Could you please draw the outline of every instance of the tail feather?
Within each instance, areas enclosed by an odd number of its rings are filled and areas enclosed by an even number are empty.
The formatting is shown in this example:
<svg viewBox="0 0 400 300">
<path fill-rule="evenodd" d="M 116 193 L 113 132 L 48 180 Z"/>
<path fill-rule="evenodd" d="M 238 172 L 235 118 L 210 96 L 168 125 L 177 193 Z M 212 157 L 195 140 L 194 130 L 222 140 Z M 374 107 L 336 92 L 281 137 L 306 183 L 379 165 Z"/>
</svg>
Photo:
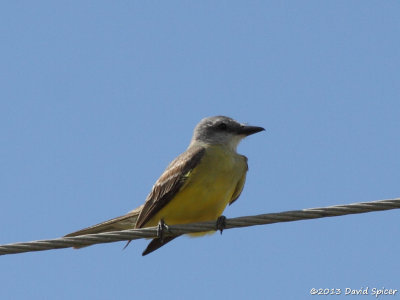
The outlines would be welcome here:
<svg viewBox="0 0 400 300">
<path fill-rule="evenodd" d="M 101 233 L 115 231 L 130 229 L 135 228 L 136 222 L 143 205 L 125 215 L 118 217 L 112 219 L 80 230 L 65 235 L 65 237 L 72 237 L 89 234 Z M 82 248 L 87 246 L 80 246 L 78 247 L 73 247 L 76 249 Z"/>
<path fill-rule="evenodd" d="M 106 232 L 117 231 L 135 228 L 138 217 L 143 207 L 143 205 L 125 215 L 114 218 L 100 223 L 65 235 L 65 237 L 72 237 L 89 234 L 104 233 Z M 143 256 L 148 254 L 154 251 L 168 243 L 177 237 L 177 236 L 173 237 L 155 238 L 154 237 L 142 254 Z M 73 248 L 77 249 L 83 248 L 91 245 L 87 245 L 83 246 L 79 246 Z M 128 241 L 127 245 L 123 248 L 125 248 L 129 245 L 130 241 Z"/>
</svg>

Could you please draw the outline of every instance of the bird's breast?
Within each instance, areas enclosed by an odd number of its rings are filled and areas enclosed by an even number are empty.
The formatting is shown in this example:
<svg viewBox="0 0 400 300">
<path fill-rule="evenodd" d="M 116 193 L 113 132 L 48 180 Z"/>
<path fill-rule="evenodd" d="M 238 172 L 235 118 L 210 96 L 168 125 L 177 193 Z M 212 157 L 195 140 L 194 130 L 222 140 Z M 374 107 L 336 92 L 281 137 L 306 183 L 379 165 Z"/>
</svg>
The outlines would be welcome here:
<svg viewBox="0 0 400 300">
<path fill-rule="evenodd" d="M 199 164 L 191 171 L 187 174 L 185 183 L 175 197 L 148 222 L 147 226 L 155 226 L 161 218 L 168 224 L 179 224 L 215 220 L 220 216 L 227 205 L 230 201 L 238 183 L 247 171 L 247 165 L 246 158 L 234 152 L 217 147 L 209 147 Z"/>
</svg>

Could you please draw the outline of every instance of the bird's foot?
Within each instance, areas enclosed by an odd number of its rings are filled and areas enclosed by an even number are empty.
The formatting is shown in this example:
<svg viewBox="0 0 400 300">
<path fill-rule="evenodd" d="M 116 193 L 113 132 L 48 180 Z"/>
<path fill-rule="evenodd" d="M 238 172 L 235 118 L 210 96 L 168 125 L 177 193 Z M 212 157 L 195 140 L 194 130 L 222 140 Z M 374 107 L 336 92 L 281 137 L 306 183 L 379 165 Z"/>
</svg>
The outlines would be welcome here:
<svg viewBox="0 0 400 300">
<path fill-rule="evenodd" d="M 157 227 L 157 236 L 160 240 L 162 243 L 164 239 L 164 233 L 165 231 L 169 231 L 169 227 L 168 226 L 163 219 L 160 219 L 160 220 Z"/>
<path fill-rule="evenodd" d="M 216 222 L 216 229 L 220 231 L 221 235 L 226 226 L 226 217 L 222 215 L 219 217 L 218 218 Z"/>
</svg>

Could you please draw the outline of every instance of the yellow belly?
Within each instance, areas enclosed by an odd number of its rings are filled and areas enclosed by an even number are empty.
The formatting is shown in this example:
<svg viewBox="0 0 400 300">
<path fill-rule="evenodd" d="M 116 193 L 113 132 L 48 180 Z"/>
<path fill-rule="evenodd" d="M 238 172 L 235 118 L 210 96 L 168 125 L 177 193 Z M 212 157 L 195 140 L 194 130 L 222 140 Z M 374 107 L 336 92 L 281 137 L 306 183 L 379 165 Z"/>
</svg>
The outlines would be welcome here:
<svg viewBox="0 0 400 300">
<path fill-rule="evenodd" d="M 221 215 L 225 208 L 231 200 L 238 184 L 245 174 L 247 170 L 247 164 L 244 157 L 234 152 L 227 152 L 219 146 L 214 146 L 208 148 L 200 163 L 189 175 L 184 185 L 173 199 L 151 219 L 146 223 L 145 227 L 156 226 L 162 218 L 166 224 L 181 224 L 205 221 L 215 220 Z"/>
</svg>

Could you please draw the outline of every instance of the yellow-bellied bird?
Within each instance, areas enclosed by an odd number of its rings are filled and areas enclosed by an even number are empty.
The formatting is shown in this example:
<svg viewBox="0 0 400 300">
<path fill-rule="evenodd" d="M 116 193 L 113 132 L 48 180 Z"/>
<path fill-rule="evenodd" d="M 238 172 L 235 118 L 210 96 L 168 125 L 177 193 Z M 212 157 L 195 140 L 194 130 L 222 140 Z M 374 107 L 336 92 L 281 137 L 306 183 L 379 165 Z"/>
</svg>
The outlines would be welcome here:
<svg viewBox="0 0 400 300">
<path fill-rule="evenodd" d="M 241 194 L 245 181 L 248 166 L 246 157 L 237 153 L 237 147 L 240 141 L 245 137 L 264 130 L 264 128 L 242 124 L 228 117 L 222 116 L 216 116 L 202 119 L 195 128 L 192 139 L 187 150 L 172 161 L 154 185 L 144 204 L 123 216 L 112 219 L 79 231 L 68 234 L 67 237 L 96 233 L 155 226 L 161 222 L 171 225 L 217 220 L 228 204 L 232 204 Z M 170 241 L 176 237 L 153 238 L 143 253 L 145 255 L 152 252 Z M 197 233 L 191 235 L 202 235 L 207 233 Z"/>
</svg>

